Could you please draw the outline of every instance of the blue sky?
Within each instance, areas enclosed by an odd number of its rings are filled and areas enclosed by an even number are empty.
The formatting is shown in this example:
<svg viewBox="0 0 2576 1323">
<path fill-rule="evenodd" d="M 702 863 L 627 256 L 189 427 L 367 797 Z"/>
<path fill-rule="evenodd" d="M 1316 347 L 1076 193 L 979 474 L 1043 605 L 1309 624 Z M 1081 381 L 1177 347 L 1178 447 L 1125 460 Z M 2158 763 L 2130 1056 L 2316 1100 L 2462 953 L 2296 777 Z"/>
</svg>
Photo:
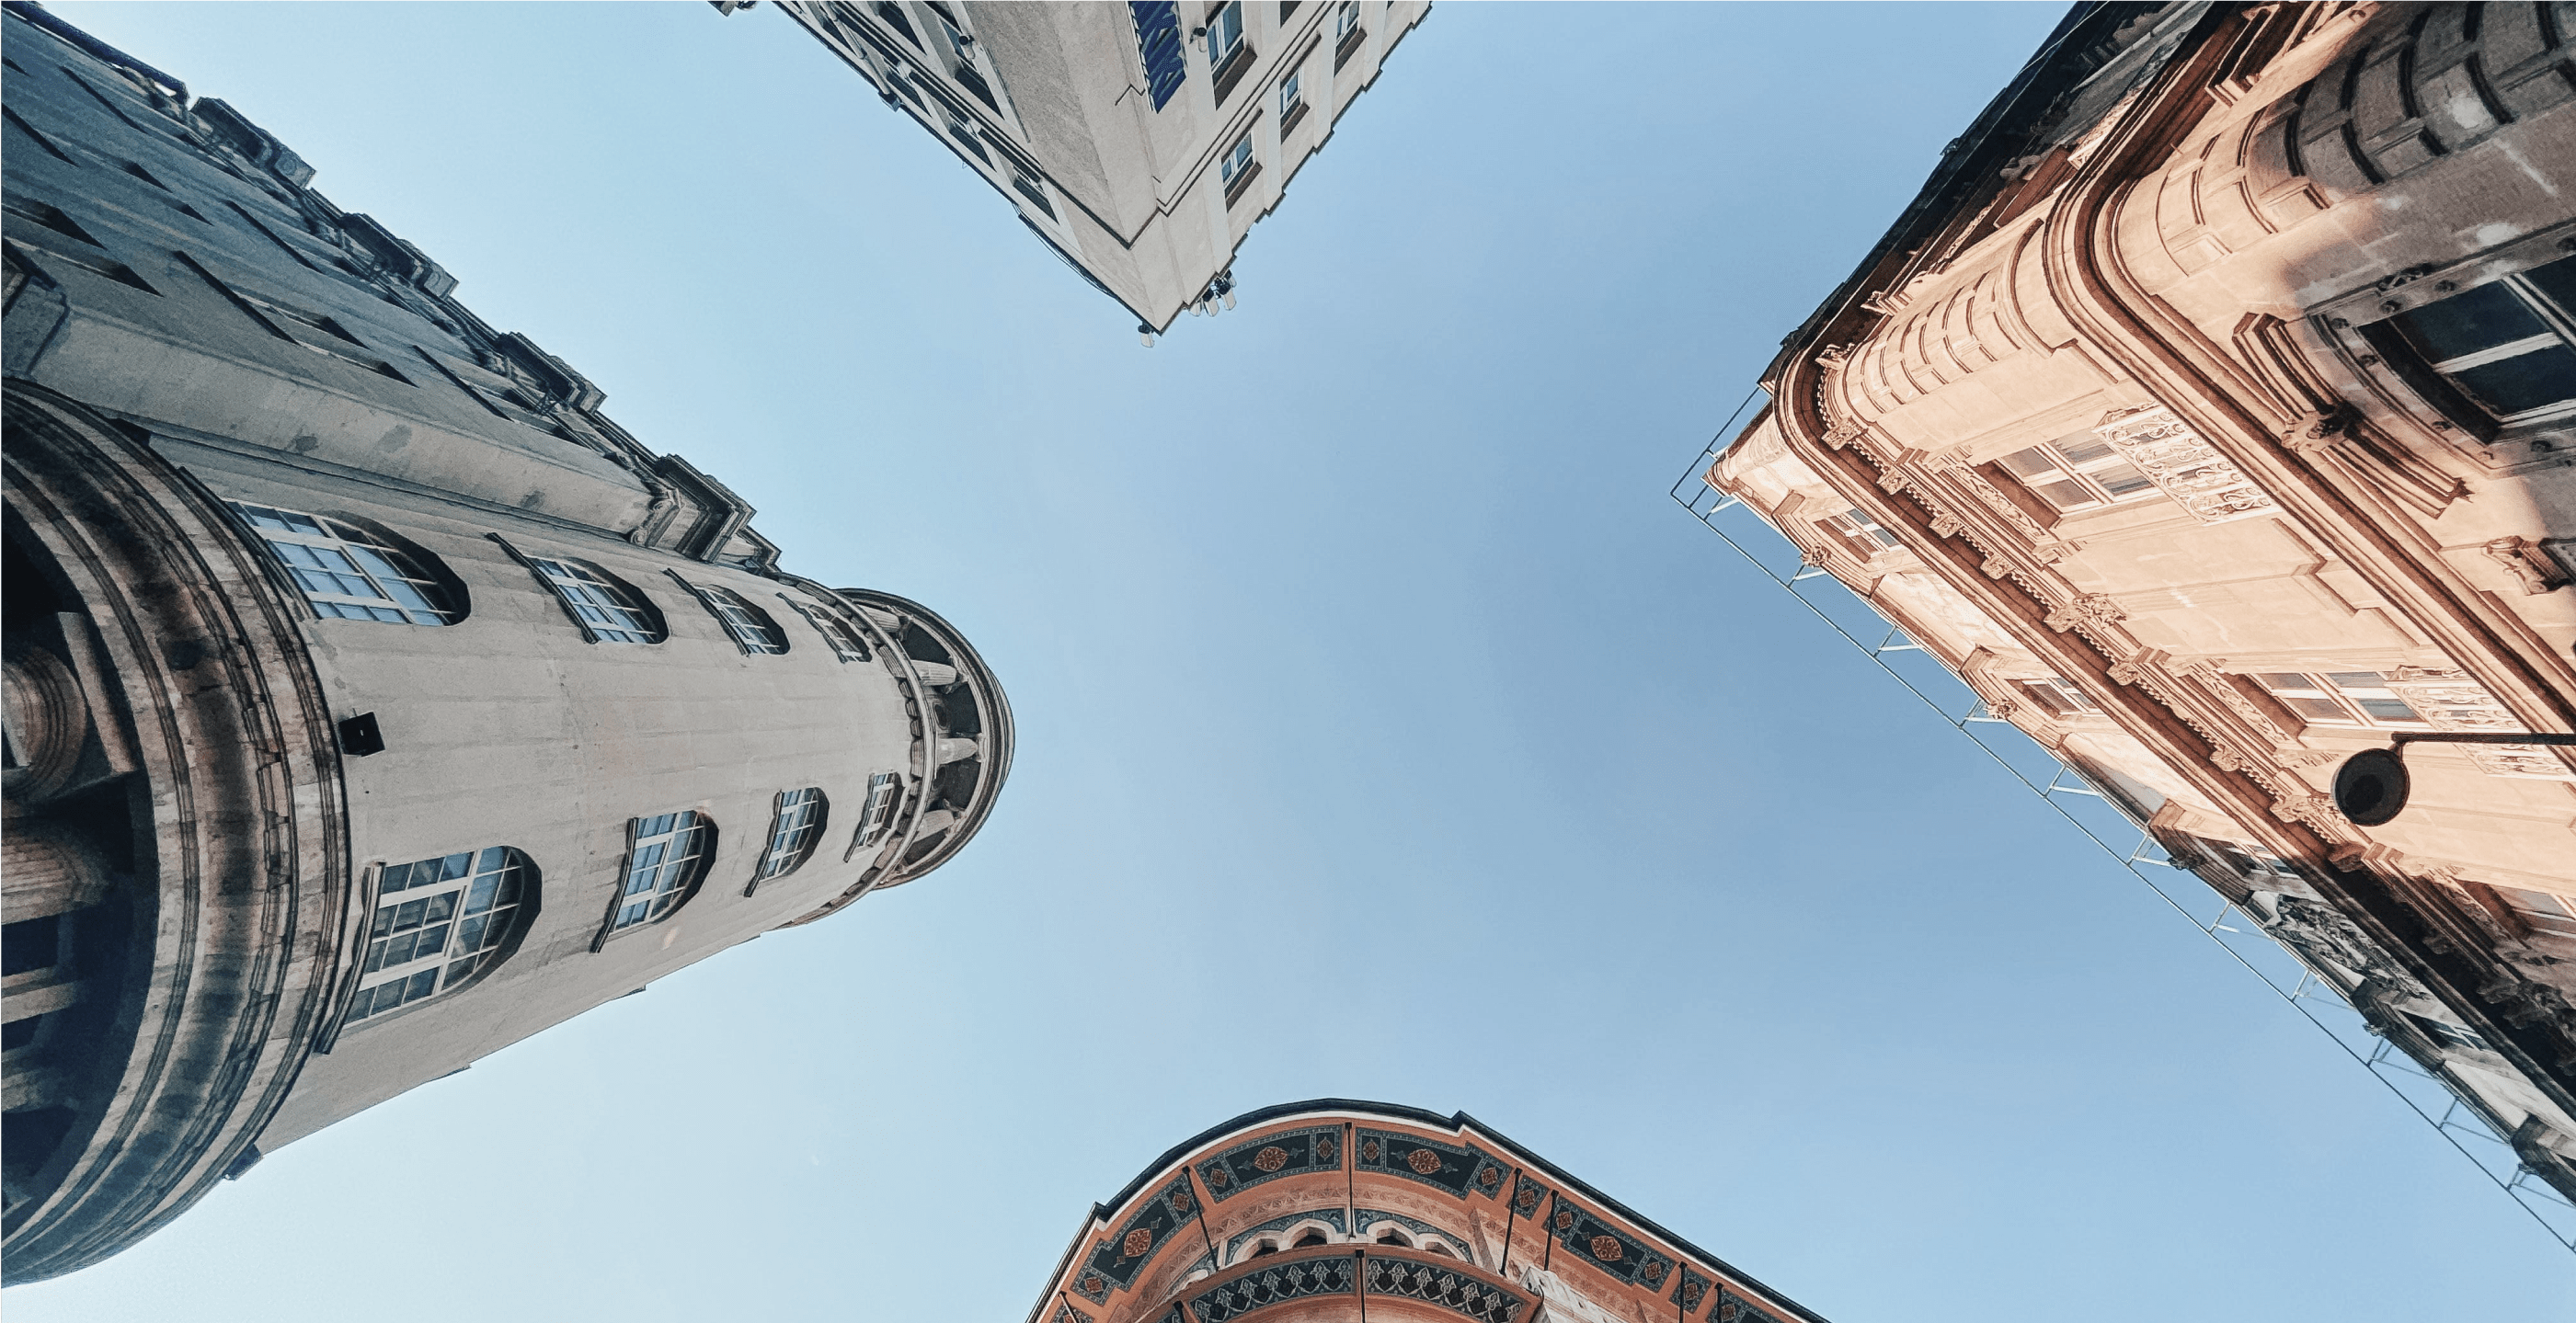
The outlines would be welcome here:
<svg viewBox="0 0 2576 1323">
<path fill-rule="evenodd" d="M 769 7 L 723 19 L 705 5 L 57 5 L 71 21 L 243 110 L 318 166 L 317 188 L 412 240 L 461 278 L 460 298 L 592 376 L 625 427 L 725 479 L 802 574 L 911 595 L 955 621 L 1001 675 L 1021 724 L 1018 761 L 995 818 L 957 862 L 820 925 L 766 936 L 278 1152 L 141 1247 L 80 1275 L 11 1292 L 13 1321 L 1021 1318 L 1086 1211 L 1173 1142 L 1257 1105 L 1330 1094 L 1465 1110 L 1838 1322 L 2021 1319 L 2540 1319 L 2576 1308 L 2565 1252 L 2348 1058 L 1664 497 L 1793 325 L 1859 261 L 1959 130 L 2055 23 L 2056 6 L 1491 6 L 1437 7 L 1242 251 L 1236 313 L 1181 322 L 1152 350 L 942 148 Z"/>
</svg>

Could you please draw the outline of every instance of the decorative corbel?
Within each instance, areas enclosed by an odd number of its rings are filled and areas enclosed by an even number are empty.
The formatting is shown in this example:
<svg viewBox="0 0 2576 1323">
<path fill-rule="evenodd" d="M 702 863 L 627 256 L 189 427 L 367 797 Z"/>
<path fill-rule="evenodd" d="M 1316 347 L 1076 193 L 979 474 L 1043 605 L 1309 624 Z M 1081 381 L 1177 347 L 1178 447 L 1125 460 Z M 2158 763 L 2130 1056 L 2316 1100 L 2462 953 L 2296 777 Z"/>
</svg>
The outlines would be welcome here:
<svg viewBox="0 0 2576 1323">
<path fill-rule="evenodd" d="M 2522 537 L 2509 536 L 2486 542 L 2482 548 L 2483 553 L 2516 577 L 2525 595 L 2540 595 L 2565 586 L 2571 581 L 2565 569 L 2537 545 Z"/>
</svg>

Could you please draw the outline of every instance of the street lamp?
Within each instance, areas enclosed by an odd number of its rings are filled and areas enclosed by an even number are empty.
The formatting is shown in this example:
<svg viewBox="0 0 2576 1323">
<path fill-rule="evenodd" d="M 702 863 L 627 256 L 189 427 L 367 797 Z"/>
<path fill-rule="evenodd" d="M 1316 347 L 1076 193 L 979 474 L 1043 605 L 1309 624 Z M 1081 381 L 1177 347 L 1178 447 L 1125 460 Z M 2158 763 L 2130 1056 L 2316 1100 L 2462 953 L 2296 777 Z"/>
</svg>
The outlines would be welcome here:
<svg viewBox="0 0 2576 1323">
<path fill-rule="evenodd" d="M 2356 826 L 2373 827 L 2392 821 L 2406 806 L 2411 790 L 2411 778 L 2402 760 L 2403 748 L 2412 743 L 2576 746 L 2576 734 L 2457 732 L 2405 732 L 2394 735 L 2390 749 L 2366 749 L 2347 759 L 2336 774 L 2333 792 L 2337 809 Z"/>
</svg>

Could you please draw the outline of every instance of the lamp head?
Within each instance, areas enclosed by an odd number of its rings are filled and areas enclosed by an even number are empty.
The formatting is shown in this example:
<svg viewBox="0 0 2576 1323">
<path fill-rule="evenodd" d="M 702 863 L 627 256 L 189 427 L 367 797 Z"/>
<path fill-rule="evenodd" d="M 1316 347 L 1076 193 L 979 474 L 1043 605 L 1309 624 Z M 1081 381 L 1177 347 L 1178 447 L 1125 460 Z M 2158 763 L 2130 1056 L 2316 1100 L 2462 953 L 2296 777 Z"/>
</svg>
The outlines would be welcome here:
<svg viewBox="0 0 2576 1323">
<path fill-rule="evenodd" d="M 2337 772 L 2333 792 L 2337 809 L 2356 826 L 2372 827 L 2388 823 L 2405 808 L 2411 789 L 2411 777 L 2395 749 L 2368 749 L 2351 756 Z"/>
</svg>

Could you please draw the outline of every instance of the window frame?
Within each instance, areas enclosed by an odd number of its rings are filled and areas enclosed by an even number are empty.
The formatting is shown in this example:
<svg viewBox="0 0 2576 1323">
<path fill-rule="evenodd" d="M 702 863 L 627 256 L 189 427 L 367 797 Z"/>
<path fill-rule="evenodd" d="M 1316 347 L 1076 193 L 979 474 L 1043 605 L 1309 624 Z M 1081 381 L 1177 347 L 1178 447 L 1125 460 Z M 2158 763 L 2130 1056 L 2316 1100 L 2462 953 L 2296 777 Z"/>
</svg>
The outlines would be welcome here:
<svg viewBox="0 0 2576 1323">
<path fill-rule="evenodd" d="M 2044 677 L 2023 677 L 2012 681 L 2013 686 L 2046 712 L 2052 720 L 2061 722 L 2088 716 L 2103 716 L 2102 707 L 2081 687 L 2061 676 L 2052 674 Z"/>
<path fill-rule="evenodd" d="M 1840 513 L 1825 515 L 1815 521 L 1818 526 L 1841 541 L 1847 550 L 1863 561 L 1869 560 L 1884 552 L 1902 548 L 1904 544 L 1900 538 L 1858 507 L 1851 507 Z"/>
<path fill-rule="evenodd" d="M 865 639 L 829 609 L 809 604 L 782 592 L 776 595 L 811 624 L 825 640 L 828 648 L 840 663 L 873 661 L 873 654 Z"/>
<path fill-rule="evenodd" d="M 618 884 L 611 896 L 591 950 L 599 952 L 612 937 L 653 927 L 679 913 L 695 897 L 716 861 L 719 843 L 718 825 L 703 807 L 690 807 L 627 820 L 626 847 L 617 871 Z M 648 850 L 654 853 L 641 865 L 655 876 L 648 890 L 638 891 L 639 860 Z M 683 868 L 665 872 L 674 862 L 666 847 L 679 844 L 688 851 L 677 860 Z M 627 911 L 640 908 L 644 912 L 628 918 Z"/>
<path fill-rule="evenodd" d="M 2061 518 L 2065 518 L 2148 501 L 2165 495 L 2159 487 L 2120 450 L 2089 430 L 2054 438 L 1996 456 L 1995 467 Z M 2124 469 L 2137 478 L 2137 485 L 2117 490 L 2103 476 L 2115 469 Z M 2066 448 L 2071 442 L 2099 448 L 2101 453 L 2078 458 Z M 2071 487 L 2083 495 L 2081 503 L 2070 504 L 2051 489 Z"/>
<path fill-rule="evenodd" d="M 526 853 L 510 846 L 489 846 L 405 863 L 374 865 L 367 878 L 368 926 L 359 957 L 359 974 L 338 1022 L 343 1028 L 378 1021 L 389 1015 L 474 985 L 508 958 L 540 908 L 541 872 Z M 436 932 L 437 947 L 425 956 L 414 949 L 420 936 Z M 409 953 L 399 961 L 385 959 L 398 943 Z M 435 869 L 441 875 L 418 881 L 422 869 Z M 405 927 L 404 912 L 421 905 Z M 469 940 L 481 943 L 469 951 L 462 947 Z M 408 989 L 387 997 L 385 989 Z"/>
<path fill-rule="evenodd" d="M 2304 724 L 2359 730 L 2430 730 L 2430 723 L 2407 701 L 2386 687 L 2387 673 L 2374 670 L 2345 671 L 2248 672 L 2248 678 Z M 2393 703 L 2406 709 L 2407 717 L 2369 710 L 2367 704 L 2375 702 Z M 2361 680 L 2365 676 L 2377 678 L 2375 684 Z M 2305 685 L 2281 682 L 2304 679 Z"/>
<path fill-rule="evenodd" d="M 389 535 L 338 517 L 226 497 L 225 506 L 300 595 L 317 618 L 441 628 L 461 623 L 470 613 L 470 604 L 460 582 L 429 567 L 436 558 Z M 336 582 L 354 576 L 374 589 L 374 597 L 316 589 L 307 575 L 327 576 Z M 346 570 L 323 564 L 299 565 L 286 549 L 292 547 L 319 561 L 323 551 L 339 557 Z M 417 603 L 408 602 L 386 587 L 388 583 L 408 585 Z M 310 522 L 310 530 L 292 527 L 291 519 Z M 413 618 L 416 612 L 435 617 L 427 620 Z M 350 610 L 364 610 L 370 614 L 352 615 Z M 396 619 L 377 613 L 391 611 Z"/>
<path fill-rule="evenodd" d="M 760 859 L 756 862 L 753 876 L 742 893 L 751 897 L 762 883 L 794 874 L 810 860 L 828 827 L 829 797 L 820 786 L 811 786 L 781 791 L 774 796 L 772 819 Z"/>
<path fill-rule="evenodd" d="M 770 614 L 741 594 L 721 585 L 698 583 L 667 567 L 664 573 L 691 594 L 719 624 L 744 656 L 783 656 L 791 650 L 786 634 Z"/>
<path fill-rule="evenodd" d="M 661 610 L 639 588 L 594 563 L 573 557 L 531 556 L 497 533 L 486 533 L 487 537 L 532 574 L 581 632 L 586 642 L 657 646 L 669 639 L 668 623 Z M 635 631 L 626 626 L 615 627 L 624 632 L 640 632 L 651 635 L 646 638 L 615 637 L 601 633 L 601 623 L 595 623 L 581 615 L 582 605 L 545 569 L 546 565 L 583 567 L 597 577 L 590 581 L 614 590 L 627 599 L 617 607 L 650 628 Z"/>
<path fill-rule="evenodd" d="M 2564 266 L 2576 273 L 2576 253 L 2446 291 L 2440 281 L 2434 287 L 2442 296 L 2403 307 L 2361 327 L 2361 334 L 2379 349 L 2383 358 L 2413 370 L 2400 375 L 2427 374 L 2440 385 L 2440 392 L 2419 391 L 2447 415 L 2470 410 L 2472 429 L 2493 432 L 2576 421 L 2576 391 L 2548 403 L 2512 412 L 2501 412 L 2481 399 L 2472 385 L 2460 381 L 2457 374 L 2555 348 L 2576 356 L 2576 306 L 2564 306 L 2530 277 L 2539 271 Z M 2408 324 L 2432 308 L 2491 290 L 2501 290 L 2542 327 L 2539 332 L 2436 361 Z"/>
<path fill-rule="evenodd" d="M 849 862 L 862 850 L 881 845 L 888 839 L 905 798 L 904 778 L 898 772 L 880 772 L 872 776 L 860 808 L 851 843 L 844 856 L 844 862 Z"/>
</svg>

